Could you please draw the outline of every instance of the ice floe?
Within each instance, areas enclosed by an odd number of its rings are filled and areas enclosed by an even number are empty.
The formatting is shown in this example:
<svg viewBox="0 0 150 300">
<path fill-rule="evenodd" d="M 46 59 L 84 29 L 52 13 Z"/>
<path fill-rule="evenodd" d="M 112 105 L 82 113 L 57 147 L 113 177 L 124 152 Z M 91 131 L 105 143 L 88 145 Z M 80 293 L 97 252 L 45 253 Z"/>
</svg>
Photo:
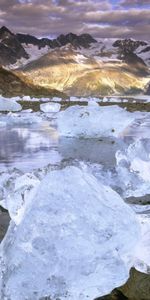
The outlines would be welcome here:
<svg viewBox="0 0 150 300">
<path fill-rule="evenodd" d="M 3 112 L 7 111 L 6 112 L 10 111 L 14 112 L 12 111 L 20 111 L 22 108 L 20 104 L 13 100 L 4 98 L 2 97 L 0 97 L 0 111 L 5 111 Z"/>
<path fill-rule="evenodd" d="M 95 102 L 95 104 L 86 106 L 78 106 L 78 105 L 70 107 L 64 111 L 60 112 L 58 115 L 58 129 L 61 136 L 74 137 L 94 138 L 103 137 L 118 137 L 134 120 L 136 116 L 136 113 L 132 114 L 121 108 L 117 106 L 101 107 Z"/>
<path fill-rule="evenodd" d="M 60 111 L 61 105 L 58 103 L 48 102 L 50 103 L 45 103 L 40 105 L 40 109 L 42 112 L 49 113 L 56 113 Z"/>
</svg>

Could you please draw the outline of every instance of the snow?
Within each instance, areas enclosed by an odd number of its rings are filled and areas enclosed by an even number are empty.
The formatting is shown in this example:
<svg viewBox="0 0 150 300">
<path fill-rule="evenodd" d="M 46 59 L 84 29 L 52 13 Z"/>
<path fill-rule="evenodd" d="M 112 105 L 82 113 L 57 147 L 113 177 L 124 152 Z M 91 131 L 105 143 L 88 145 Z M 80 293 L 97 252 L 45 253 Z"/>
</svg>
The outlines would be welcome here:
<svg viewBox="0 0 150 300">
<path fill-rule="evenodd" d="M 20 67 L 22 67 L 31 62 L 38 59 L 49 52 L 50 50 L 50 48 L 48 46 L 42 47 L 40 50 L 38 46 L 32 45 L 22 44 L 26 52 L 28 53 L 29 57 L 28 59 L 24 58 L 18 59 L 16 63 L 14 64 L 10 64 L 8 67 L 8 69 L 16 69 Z"/>
<path fill-rule="evenodd" d="M 0 298 L 3 299 L 5 294 L 5 300 L 32 299 L 38 300 L 43 297 L 49 296 L 53 300 L 59 299 L 63 300 L 67 297 L 68 300 L 93 299 L 99 296 L 106 294 L 116 287 L 124 283 L 127 279 L 129 274 L 129 270 L 135 258 L 133 258 L 136 246 L 139 240 L 139 227 L 134 213 L 129 206 L 125 204 L 118 194 L 108 187 L 99 182 L 89 173 L 85 170 L 81 170 L 75 167 L 66 167 L 68 168 L 50 172 L 42 181 L 38 186 L 36 193 L 29 197 L 29 201 L 25 196 L 23 207 L 23 213 L 15 214 L 15 224 L 12 220 L 6 236 L 0 246 Z M 30 184 L 30 178 L 27 177 L 18 181 L 15 187 L 16 190 L 23 186 Z M 36 178 L 31 178 L 31 184 L 36 185 Z M 18 198 L 10 200 L 15 202 L 22 204 Z"/>
<path fill-rule="evenodd" d="M 59 103 L 55 103 L 49 102 L 50 103 L 45 103 L 40 105 L 40 109 L 42 112 L 49 113 L 56 113 L 60 111 L 61 105 Z"/>
<path fill-rule="evenodd" d="M 76 53 L 75 60 L 76 62 L 80 64 L 82 64 L 86 63 L 88 58 L 87 57 L 83 55 L 78 53 L 77 55 Z"/>
<path fill-rule="evenodd" d="M 26 44 L 22 44 L 25 50 L 29 55 L 30 57 L 28 61 L 29 62 L 37 59 L 46 54 L 50 51 L 50 47 L 46 46 L 44 48 L 43 46 L 40 50 L 38 46 L 29 44 L 28 45 Z"/>
<path fill-rule="evenodd" d="M 149 47 L 150 47 L 150 45 L 148 42 L 146 46 L 145 45 L 143 46 L 138 47 L 137 51 L 136 49 L 136 54 L 142 59 L 143 59 L 144 62 L 149 66 L 150 66 L 150 50 L 145 52 L 142 52 L 143 50 Z"/>
<path fill-rule="evenodd" d="M 118 57 L 117 49 L 113 47 L 113 42 L 114 44 L 115 39 L 98 39 L 98 42 L 96 43 L 92 43 L 89 49 L 80 47 L 82 48 L 75 50 L 78 52 L 77 55 L 78 59 L 77 60 L 78 63 L 84 63 L 85 59 L 89 58 L 90 57 L 94 58 L 98 64 L 100 62 L 105 63 L 113 61 L 119 61 L 117 57 Z M 86 57 L 84 56 L 85 54 L 86 56 Z M 84 57 L 81 57 L 82 56 Z"/>
<path fill-rule="evenodd" d="M 104 137 L 108 137 L 112 136 L 117 137 L 134 121 L 136 114 L 132 114 L 117 106 L 101 107 L 95 102 L 95 105 L 91 106 L 92 105 L 84 106 L 74 106 L 70 107 L 64 111 L 59 112 L 57 121 L 59 133 L 61 136 L 76 137 L 93 138 Z"/>
<path fill-rule="evenodd" d="M 16 111 L 20 111 L 22 108 L 20 104 L 13 100 L 5 99 L 7 98 L 0 97 L 0 111 L 13 111 L 11 112 Z"/>
</svg>

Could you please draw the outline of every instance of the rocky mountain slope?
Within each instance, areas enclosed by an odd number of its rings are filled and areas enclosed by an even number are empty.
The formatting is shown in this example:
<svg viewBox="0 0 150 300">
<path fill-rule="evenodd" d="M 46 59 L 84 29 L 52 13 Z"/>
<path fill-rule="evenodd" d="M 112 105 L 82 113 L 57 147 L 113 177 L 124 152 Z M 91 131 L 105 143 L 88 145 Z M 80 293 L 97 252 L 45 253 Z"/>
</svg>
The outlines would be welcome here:
<svg viewBox="0 0 150 300">
<path fill-rule="evenodd" d="M 71 45 L 66 46 L 52 50 L 48 53 L 37 60 L 28 64 L 24 67 L 16 71 L 19 74 L 33 81 L 34 85 L 39 85 L 56 89 L 65 93 L 70 96 L 74 95 L 79 96 L 94 96 L 118 94 L 134 94 L 142 92 L 146 89 L 149 81 L 149 68 L 143 60 L 134 53 L 131 52 L 122 54 L 120 49 L 113 47 L 113 49 L 109 47 L 104 49 L 104 43 L 100 43 L 92 48 L 80 48 L 76 49 Z M 94 52 L 98 50 L 98 54 Z"/>
<path fill-rule="evenodd" d="M 47 52 L 48 53 L 37 60 L 28 64 L 16 72 L 21 72 L 26 77 L 33 80 L 34 84 L 54 88 L 65 93 L 70 96 L 72 95 L 81 96 L 94 96 L 118 94 L 127 94 L 146 93 L 148 92 L 149 74 L 149 65 L 148 52 L 146 58 L 143 56 L 144 50 L 148 48 L 147 43 L 142 41 L 124 40 L 123 41 L 119 40 L 116 41 L 112 40 L 101 40 L 96 43 L 92 43 L 87 47 L 76 47 L 70 43 L 64 46 L 58 47 Z"/>
<path fill-rule="evenodd" d="M 47 89 L 43 87 L 37 86 L 26 80 L 20 76 L 19 77 L 12 72 L 5 69 L 1 66 L 0 67 L 0 94 L 7 97 L 18 96 L 28 95 L 40 97 L 41 96 L 50 96 L 48 97 L 57 96 L 62 98 L 65 96 L 64 94 L 53 89 Z"/>
<path fill-rule="evenodd" d="M 46 38 L 39 39 L 33 36 L 24 34 L 14 34 L 5 27 L 0 28 L 0 63 L 8 69 L 12 69 L 14 73 L 24 81 L 29 82 L 33 85 L 47 89 L 54 89 L 64 93 L 70 96 L 94 96 L 118 94 L 128 94 L 149 93 L 150 71 L 150 46 L 148 42 L 141 41 L 137 41 L 130 39 L 121 40 L 107 39 L 96 40 L 88 34 L 83 34 L 78 36 L 72 33 L 65 35 L 61 35 L 57 38 L 53 40 Z"/>
</svg>

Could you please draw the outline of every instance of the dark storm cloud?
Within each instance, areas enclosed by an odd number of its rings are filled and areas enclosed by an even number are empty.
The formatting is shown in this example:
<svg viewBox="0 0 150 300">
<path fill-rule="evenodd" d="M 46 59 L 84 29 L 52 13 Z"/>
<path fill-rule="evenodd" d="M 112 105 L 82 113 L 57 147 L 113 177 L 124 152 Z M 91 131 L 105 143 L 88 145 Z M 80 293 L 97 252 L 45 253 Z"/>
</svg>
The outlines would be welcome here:
<svg viewBox="0 0 150 300">
<path fill-rule="evenodd" d="M 142 3 L 144 4 L 150 1 L 150 0 L 145 1 L 133 0 L 131 1 L 127 0 L 113 1 L 113 2 L 106 0 L 84 0 L 80 1 L 66 0 L 20 0 L 0 0 L 0 25 L 4 25 L 16 32 L 22 32 L 36 35 L 37 36 L 56 36 L 62 33 L 74 32 L 78 34 L 86 32 L 90 33 L 96 37 L 123 37 L 148 38 L 149 30 L 149 17 L 150 9 L 143 7 L 142 9 L 138 6 L 134 8 L 134 4 Z M 127 10 L 127 7 L 132 1 L 133 7 Z M 118 5 L 118 7 L 113 5 L 113 3 Z"/>
</svg>

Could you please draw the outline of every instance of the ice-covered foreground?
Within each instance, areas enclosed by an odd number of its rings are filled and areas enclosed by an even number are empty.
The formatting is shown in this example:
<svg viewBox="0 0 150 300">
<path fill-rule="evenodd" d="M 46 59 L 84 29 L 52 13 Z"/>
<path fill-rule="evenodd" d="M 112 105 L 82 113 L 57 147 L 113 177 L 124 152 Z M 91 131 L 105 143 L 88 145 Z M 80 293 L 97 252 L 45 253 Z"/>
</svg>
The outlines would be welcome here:
<svg viewBox="0 0 150 300">
<path fill-rule="evenodd" d="M 16 111 L 20 111 L 22 109 L 21 105 L 14 100 L 10 100 L 2 97 L 0 97 L 0 111 L 8 111 L 6 112 L 12 111 L 12 112 Z"/>
<path fill-rule="evenodd" d="M 95 102 L 85 106 L 74 106 L 70 107 L 64 111 L 60 112 L 58 116 L 58 128 L 60 135 L 70 137 L 98 138 L 99 137 L 113 137 L 111 136 L 117 137 L 132 123 L 135 118 L 136 114 L 132 114 L 121 108 L 117 106 L 101 107 Z"/>
<path fill-rule="evenodd" d="M 66 167 L 68 168 L 50 172 L 44 179 L 26 205 L 22 202 L 24 213 L 18 214 L 19 222 L 18 226 L 12 222 L 5 238 L 0 247 L 0 299 L 11 300 L 38 300 L 45 296 L 50 296 L 51 299 L 65 299 L 76 300 L 93 299 L 98 296 L 103 295 L 109 292 L 115 287 L 124 283 L 128 277 L 129 268 L 132 264 L 132 255 L 139 236 L 139 228 L 134 213 L 112 189 L 103 185 L 99 182 L 90 174 L 75 167 Z"/>
<path fill-rule="evenodd" d="M 150 143 L 149 139 L 150 121 L 150 113 L 130 113 L 116 106 L 110 107 L 99 107 L 95 102 L 91 103 L 86 107 L 79 107 L 69 108 L 65 112 L 51 113 L 10 113 L 6 115 L 1 114 L 0 129 L 0 158 L 1 166 L 7 163 L 6 168 L 0 170 L 0 203 L 9 210 L 12 221 L 7 234 L 0 247 L 1 292 L 0 299 L 7 300 L 40 300 L 44 296 L 51 296 L 52 300 L 56 299 L 83 300 L 89 296 L 89 300 L 93 300 L 95 297 L 103 295 L 126 281 L 129 269 L 133 264 L 141 271 L 148 272 L 150 263 L 149 250 L 149 234 L 150 222 L 149 217 L 150 205 L 142 205 L 138 203 L 138 197 L 144 201 L 146 194 L 150 193 Z M 140 222 L 142 234 L 136 247 Z M 140 214 L 137 222 L 129 204 L 135 212 Z M 124 198 L 128 205 L 123 202 L 119 195 L 111 189 L 115 190 Z M 74 137 L 68 138 L 71 129 Z M 77 165 L 80 169 L 68 166 Z M 111 188 L 107 188 L 103 185 L 108 184 Z M 7 171 L 8 165 L 13 168 Z M 90 175 L 91 171 L 95 176 Z M 50 172 L 47 177 L 43 179 Z"/>
</svg>

